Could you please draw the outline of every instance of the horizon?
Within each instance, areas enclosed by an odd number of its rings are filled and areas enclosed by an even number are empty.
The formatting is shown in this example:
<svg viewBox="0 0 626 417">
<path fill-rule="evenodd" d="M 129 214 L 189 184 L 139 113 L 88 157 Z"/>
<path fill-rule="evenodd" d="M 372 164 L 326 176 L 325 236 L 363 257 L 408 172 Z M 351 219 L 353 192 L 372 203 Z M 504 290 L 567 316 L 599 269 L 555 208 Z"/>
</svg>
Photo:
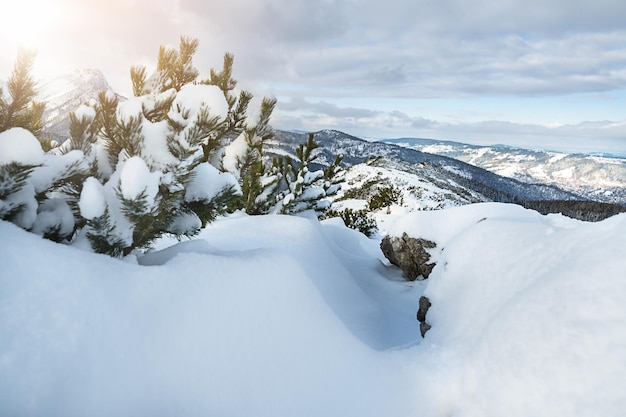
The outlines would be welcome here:
<svg viewBox="0 0 626 417">
<path fill-rule="evenodd" d="M 383 4 L 370 0 L 329 0 L 318 4 L 300 0 L 283 5 L 275 0 L 235 0 L 227 4 L 209 5 L 196 0 L 156 1 L 138 0 L 132 3 L 122 0 L 83 2 L 76 0 L 25 0 L 11 7 L 0 30 L 0 79 L 6 79 L 12 70 L 19 44 L 39 50 L 33 69 L 37 80 L 48 79 L 79 68 L 99 68 L 117 93 L 128 96 L 131 90 L 129 70 L 132 65 L 145 65 L 149 71 L 154 70 L 160 45 L 177 47 L 181 35 L 199 39 L 200 45 L 194 61 L 202 76 L 207 76 L 210 68 L 220 67 L 225 50 L 235 55 L 234 75 L 240 86 L 258 97 L 273 96 L 279 100 L 272 122 L 274 128 L 307 130 L 336 129 L 358 137 L 420 137 L 482 145 L 501 143 L 510 146 L 573 152 L 624 154 L 626 150 L 626 43 L 626 31 L 621 18 L 626 12 L 626 4 L 615 0 L 585 1 L 573 5 L 563 0 L 549 2 L 516 0 L 500 6 L 468 2 L 460 4 L 450 0 L 435 3 L 394 1 Z"/>
</svg>

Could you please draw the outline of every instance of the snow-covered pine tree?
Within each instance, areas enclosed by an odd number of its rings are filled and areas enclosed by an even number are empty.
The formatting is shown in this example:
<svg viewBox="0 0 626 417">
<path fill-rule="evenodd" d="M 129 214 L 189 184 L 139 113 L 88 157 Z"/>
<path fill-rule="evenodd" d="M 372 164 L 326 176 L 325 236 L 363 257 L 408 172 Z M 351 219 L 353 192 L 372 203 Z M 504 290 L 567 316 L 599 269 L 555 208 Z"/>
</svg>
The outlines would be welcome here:
<svg viewBox="0 0 626 417">
<path fill-rule="evenodd" d="M 77 205 L 85 222 L 84 234 L 95 251 L 117 256 L 128 254 L 135 249 L 145 247 L 162 235 L 191 236 L 216 217 L 235 207 L 241 193 L 241 188 L 235 176 L 222 170 L 223 147 L 227 138 L 243 133 L 247 109 L 251 97 L 250 93 L 241 93 L 237 99 L 231 92 L 236 83 L 231 77 L 232 56 L 227 53 L 221 73 L 212 69 L 210 79 L 196 82 L 199 73 L 191 61 L 198 45 L 198 41 L 182 37 L 179 50 L 161 47 L 156 73 L 148 79 L 143 67 L 132 67 L 131 74 L 135 96 L 123 102 L 111 92 L 100 94 L 98 100 L 80 109 L 71 118 L 71 148 L 84 150 L 93 173 L 84 182 Z"/>
<path fill-rule="evenodd" d="M 43 130 L 42 115 L 46 104 L 37 102 L 34 100 L 37 94 L 36 85 L 31 73 L 36 53 L 20 47 L 13 70 L 7 82 L 7 92 L 10 97 L 6 97 L 2 88 L 0 88 L 0 132 L 16 127 L 20 127 L 29 131 L 38 138 Z"/>
<path fill-rule="evenodd" d="M 248 91 L 234 92 L 237 82 L 232 78 L 233 56 L 226 53 L 221 71 L 211 69 L 209 79 L 197 81 L 198 73 L 192 61 L 198 45 L 198 41 L 182 37 L 179 49 L 160 48 L 156 73 L 148 78 L 144 67 L 131 67 L 134 97 L 124 101 L 111 91 L 106 91 L 70 114 L 70 136 L 64 144 L 46 153 L 42 150 L 41 143 L 28 129 L 40 133 L 43 105 L 32 102 L 35 90 L 30 71 L 33 60 L 30 54 L 20 55 L 9 84 L 9 98 L 0 93 L 0 126 L 9 129 L 0 133 L 0 219 L 11 220 L 23 228 L 58 241 L 87 241 L 95 251 L 121 257 L 138 248 L 143 248 L 162 235 L 191 236 L 217 216 L 231 210 L 242 209 L 250 214 L 293 213 L 309 209 L 321 212 L 329 203 L 320 200 L 338 191 L 340 157 L 325 171 L 309 172 L 308 166 L 315 158 L 313 151 L 317 146 L 312 137 L 298 149 L 298 160 L 278 158 L 270 168 L 264 165 L 263 146 L 275 133 L 268 123 L 277 100 L 264 98 L 255 117 L 249 117 L 248 109 L 253 97 Z"/>
<path fill-rule="evenodd" d="M 41 119 L 45 104 L 35 102 L 36 84 L 30 74 L 35 56 L 33 52 L 20 50 L 12 73 L 7 84 L 9 97 L 0 92 L 0 159 L 0 219 L 10 220 L 21 227 L 56 241 L 66 240 L 72 236 L 76 226 L 75 219 L 67 199 L 62 190 L 81 181 L 84 177 L 84 154 L 80 150 L 62 155 L 44 152 L 41 145 L 47 143 L 38 137 L 42 131 L 43 124 Z"/>
<path fill-rule="evenodd" d="M 31 176 L 35 168 L 43 163 L 43 151 L 35 135 L 40 134 L 42 127 L 41 117 L 44 109 L 44 104 L 35 102 L 36 90 L 36 85 L 31 75 L 32 68 L 35 56 L 34 52 L 20 49 L 14 67 L 7 84 L 7 95 L 0 87 L 0 219 L 11 221 L 23 228 L 30 229 L 36 219 L 37 203 L 35 190 L 30 181 Z"/>
<path fill-rule="evenodd" d="M 327 168 L 322 170 L 310 171 L 309 166 L 318 157 L 314 151 L 320 146 L 314 141 L 314 134 L 310 132 L 307 142 L 300 144 L 296 151 L 297 161 L 287 156 L 277 157 L 273 159 L 272 167 L 262 180 L 266 188 L 265 192 L 261 194 L 259 200 L 265 199 L 266 206 L 270 206 L 269 212 L 287 214 L 294 214 L 313 209 L 319 216 L 330 206 L 330 202 L 327 198 L 339 192 L 343 172 L 340 166 L 342 158 L 339 154 L 334 161 Z"/>
<path fill-rule="evenodd" d="M 263 194 L 267 186 L 263 182 L 265 167 L 263 159 L 263 146 L 266 141 L 274 137 L 274 131 L 269 125 L 269 119 L 276 103 L 275 99 L 264 98 L 261 104 L 258 118 L 253 126 L 250 120 L 247 126 L 241 134 L 225 148 L 222 163 L 224 169 L 234 174 L 238 179 L 242 190 L 242 194 L 237 207 L 252 215 L 267 213 L 262 204 L 259 204 L 259 196 Z"/>
</svg>

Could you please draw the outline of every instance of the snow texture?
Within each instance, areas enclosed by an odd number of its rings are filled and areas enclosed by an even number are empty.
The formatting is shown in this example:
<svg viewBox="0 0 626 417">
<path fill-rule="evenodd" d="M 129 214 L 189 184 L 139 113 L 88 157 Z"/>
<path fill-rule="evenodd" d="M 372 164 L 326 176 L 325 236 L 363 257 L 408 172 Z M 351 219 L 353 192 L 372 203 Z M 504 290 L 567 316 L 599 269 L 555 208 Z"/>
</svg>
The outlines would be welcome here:
<svg viewBox="0 0 626 417">
<path fill-rule="evenodd" d="M 32 133 L 25 129 L 21 128 L 12 128 L 0 133 L 0 165 L 5 165 L 13 162 L 25 165 L 40 165 L 43 161 L 44 153 L 38 140 Z"/>
<path fill-rule="evenodd" d="M 7 222 L 0 222 L 0 411 L 0 415 L 126 416 L 147 415 L 207 416 L 486 416 L 621 416 L 626 406 L 623 390 L 626 372 L 626 283 L 625 279 L 626 214 L 597 223 L 584 223 L 555 215 L 543 216 L 501 204 L 481 204 L 399 218 L 398 224 L 424 231 L 431 222 L 432 237 L 447 242 L 439 262 L 426 282 L 404 282 L 396 268 L 384 266 L 378 244 L 332 219 L 322 223 L 301 217 L 235 215 L 210 224 L 195 240 L 179 243 L 168 238 L 159 241 L 155 252 L 122 261 L 46 241 Z M 433 328 L 421 339 L 415 313 L 422 293 L 433 302 L 426 318 Z"/>
<path fill-rule="evenodd" d="M 107 206 L 103 190 L 103 187 L 97 179 L 93 177 L 90 177 L 85 180 L 78 204 L 80 211 L 82 217 L 89 220 L 96 218 L 104 214 Z"/>
<path fill-rule="evenodd" d="M 225 99 L 224 94 L 217 86 L 209 85 L 195 85 L 187 84 L 181 88 L 177 94 L 173 104 L 173 108 L 189 109 L 191 111 L 188 120 L 194 120 L 198 112 L 203 108 L 208 108 L 210 112 L 211 116 L 217 116 L 224 120 L 228 113 L 228 104 Z M 169 115 L 176 118 L 180 113 L 170 111 Z M 184 123 L 184 120 L 180 119 L 176 120 Z"/>
<path fill-rule="evenodd" d="M 238 179 L 240 175 L 240 162 L 244 160 L 246 154 L 249 148 L 246 138 L 246 133 L 244 132 L 239 135 L 236 139 L 227 146 L 225 148 L 222 161 L 222 165 L 226 171 L 230 172 Z"/>
<path fill-rule="evenodd" d="M 93 120 L 96 116 L 96 111 L 93 107 L 83 104 L 81 104 L 74 112 L 74 113 L 78 120 Z"/>
<path fill-rule="evenodd" d="M 37 216 L 31 230 L 32 232 L 40 235 L 57 230 L 61 236 L 70 236 L 75 226 L 74 216 L 71 209 L 65 200 L 60 198 L 53 198 L 46 200 L 39 205 Z"/>
<path fill-rule="evenodd" d="M 131 200 L 136 199 L 141 195 L 144 194 L 150 207 L 154 204 L 154 199 L 158 191 L 159 182 L 162 172 L 151 172 L 143 159 L 139 157 L 131 157 L 123 163 L 120 175 L 120 189 L 124 198 Z"/>
<path fill-rule="evenodd" d="M 43 156 L 42 165 L 35 168 L 29 180 L 33 185 L 38 193 L 44 192 L 52 187 L 53 183 L 63 176 L 73 166 L 77 167 L 85 165 L 84 153 L 75 149 L 64 154 L 47 154 Z"/>
<path fill-rule="evenodd" d="M 192 177 L 186 189 L 185 200 L 189 202 L 192 201 L 201 201 L 210 200 L 229 187 L 233 187 L 236 191 L 240 189 L 239 185 L 236 179 L 232 174 L 221 172 L 208 163 L 203 163 L 196 166 L 192 172 Z"/>
</svg>

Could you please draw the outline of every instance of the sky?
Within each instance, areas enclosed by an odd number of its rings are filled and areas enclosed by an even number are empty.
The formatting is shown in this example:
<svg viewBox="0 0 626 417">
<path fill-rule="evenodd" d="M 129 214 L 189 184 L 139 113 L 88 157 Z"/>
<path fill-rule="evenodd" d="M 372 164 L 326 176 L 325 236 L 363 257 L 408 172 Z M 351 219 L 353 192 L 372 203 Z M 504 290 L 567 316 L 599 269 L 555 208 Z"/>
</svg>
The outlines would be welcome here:
<svg viewBox="0 0 626 417">
<path fill-rule="evenodd" d="M 9 76 L 19 44 L 38 50 L 34 73 L 40 81 L 79 68 L 99 68 L 118 93 L 130 95 L 129 67 L 136 64 L 154 69 L 159 45 L 177 46 L 181 35 L 199 39 L 200 45 L 194 62 L 202 74 L 207 75 L 210 68 L 220 68 L 224 51 L 235 54 L 235 74 L 240 86 L 259 96 L 274 96 L 279 100 L 272 124 L 275 128 L 305 130 L 336 129 L 365 138 L 423 137 L 481 144 L 498 144 L 558 150 L 626 154 L 626 2 L 620 0 L 504 0 L 489 3 L 473 0 L 289 0 L 232 0 L 228 1 L 180 0 L 23 0 L 4 7 L 0 29 L 0 79 Z"/>
</svg>

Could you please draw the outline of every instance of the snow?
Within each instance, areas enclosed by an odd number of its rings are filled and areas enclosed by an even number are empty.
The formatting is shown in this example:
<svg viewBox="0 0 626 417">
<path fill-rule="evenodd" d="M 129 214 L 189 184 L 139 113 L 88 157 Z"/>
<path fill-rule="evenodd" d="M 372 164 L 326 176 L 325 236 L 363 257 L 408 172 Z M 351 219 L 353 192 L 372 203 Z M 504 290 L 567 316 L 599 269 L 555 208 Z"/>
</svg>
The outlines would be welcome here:
<svg viewBox="0 0 626 417">
<path fill-rule="evenodd" d="M 96 111 L 92 106 L 84 105 L 86 104 L 81 104 L 74 112 L 74 113 L 78 120 L 93 120 L 96 116 Z"/>
<path fill-rule="evenodd" d="M 222 160 L 222 164 L 225 170 L 233 174 L 238 179 L 240 175 L 240 164 L 244 159 L 249 148 L 245 132 L 243 132 L 233 141 L 229 145 L 225 147 Z"/>
<path fill-rule="evenodd" d="M 556 171 L 552 173 L 552 176 L 556 178 L 566 179 L 570 179 L 574 178 L 576 167 L 572 166 L 562 170 Z"/>
<path fill-rule="evenodd" d="M 119 103 L 116 112 L 118 120 L 123 123 L 130 123 L 132 119 L 143 118 L 143 112 L 142 107 L 145 100 L 141 97 L 132 97 Z"/>
<path fill-rule="evenodd" d="M 42 165 L 35 168 L 29 180 L 35 188 L 36 192 L 40 193 L 50 189 L 55 181 L 68 172 L 71 167 L 78 167 L 85 164 L 83 151 L 73 150 L 63 154 L 47 154 L 43 156 Z"/>
<path fill-rule="evenodd" d="M 412 212 L 405 215 L 397 221 L 389 231 L 390 236 L 401 236 L 405 232 L 410 236 L 423 238 L 434 242 L 443 247 L 455 236 L 467 228 L 487 219 L 516 219 L 517 221 L 532 222 L 540 221 L 541 217 L 537 212 L 512 204 L 488 203 L 479 203 L 449 209 L 423 212 Z"/>
<path fill-rule="evenodd" d="M 626 214 L 588 224 L 555 215 L 544 216 L 513 206 L 492 203 L 393 217 L 389 228 L 425 234 L 446 245 L 428 281 L 404 282 L 398 269 L 387 265 L 375 240 L 368 239 L 334 219 L 322 222 L 304 217 L 233 215 L 210 224 L 193 240 L 183 242 L 162 238 L 153 252 L 121 261 L 44 240 L 7 222 L 0 222 L 0 403 L 0 415 L 126 416 L 145 415 L 208 416 L 505 416 L 621 416 L 626 405 L 623 393 L 626 371 L 626 283 L 625 279 Z M 433 302 L 426 318 L 433 328 L 421 340 L 415 314 L 422 293 Z M 102 208 L 84 196 L 85 210 Z"/>
<path fill-rule="evenodd" d="M 21 206 L 22 208 L 17 214 L 14 220 L 14 223 L 27 230 L 31 228 L 37 217 L 38 202 L 35 197 L 36 192 L 32 184 L 27 183 L 18 191 L 9 195 L 3 202 L 3 205 L 8 208 Z"/>
<path fill-rule="evenodd" d="M 53 198 L 44 201 L 39 207 L 37 217 L 32 227 L 32 232 L 41 235 L 58 229 L 59 234 L 63 236 L 69 236 L 73 231 L 75 224 L 74 217 L 71 209 L 64 199 L 57 198 Z"/>
<path fill-rule="evenodd" d="M 235 190 L 239 190 L 239 185 L 235 177 L 231 174 L 227 172 L 221 172 L 208 163 L 202 163 L 193 169 L 192 173 L 192 177 L 186 189 L 185 200 L 189 202 L 192 201 L 198 201 L 209 200 L 218 195 L 220 192 L 229 187 L 233 187 Z"/>
<path fill-rule="evenodd" d="M 222 91 L 217 86 L 209 85 L 195 85 L 187 84 L 181 88 L 177 94 L 173 104 L 173 109 L 179 108 L 184 109 L 194 109 L 188 118 L 193 121 L 198 113 L 204 108 L 209 108 L 211 116 L 217 116 L 224 120 L 228 113 L 228 105 Z M 177 119 L 176 113 L 170 110 L 169 116 Z"/>
<path fill-rule="evenodd" d="M 43 161 L 44 153 L 38 140 L 32 133 L 25 129 L 21 128 L 12 128 L 0 133 L 0 165 L 5 165 L 13 162 L 25 165 L 40 165 Z"/>
<path fill-rule="evenodd" d="M 123 162 L 123 166 L 120 175 L 120 189 L 124 198 L 131 200 L 136 199 L 144 192 L 149 207 L 154 205 L 154 199 L 157 193 L 162 172 L 151 172 L 142 157 L 134 156 Z"/>
<path fill-rule="evenodd" d="M 80 210 L 81 216 L 88 220 L 90 220 L 103 215 L 105 212 L 107 206 L 105 197 L 103 187 L 97 179 L 93 177 L 90 177 L 85 180 L 78 204 Z"/>
<path fill-rule="evenodd" d="M 616 416 L 622 414 L 626 403 L 623 393 L 626 371 L 626 334 L 623 330 L 626 323 L 626 284 L 622 278 L 626 260 L 621 253 L 626 243 L 626 216 L 620 215 L 597 224 L 565 221 L 559 216 L 542 217 L 537 222 L 497 219 L 488 219 L 467 229 L 446 246 L 440 263 L 446 266 L 434 268 L 426 293 L 433 305 L 427 316 L 433 328 L 424 341 L 427 346 L 444 346 L 452 357 L 463 364 L 458 381 L 459 396 L 455 415 L 464 416 L 518 416 L 557 415 L 580 416 L 605 415 Z"/>
<path fill-rule="evenodd" d="M 167 166 L 175 165 L 178 162 L 170 152 L 168 148 L 168 130 L 167 121 L 163 121 L 155 123 L 144 120 L 142 127 L 142 132 L 144 136 L 142 143 L 142 156 L 150 165 L 154 170 L 165 170 Z"/>
</svg>

